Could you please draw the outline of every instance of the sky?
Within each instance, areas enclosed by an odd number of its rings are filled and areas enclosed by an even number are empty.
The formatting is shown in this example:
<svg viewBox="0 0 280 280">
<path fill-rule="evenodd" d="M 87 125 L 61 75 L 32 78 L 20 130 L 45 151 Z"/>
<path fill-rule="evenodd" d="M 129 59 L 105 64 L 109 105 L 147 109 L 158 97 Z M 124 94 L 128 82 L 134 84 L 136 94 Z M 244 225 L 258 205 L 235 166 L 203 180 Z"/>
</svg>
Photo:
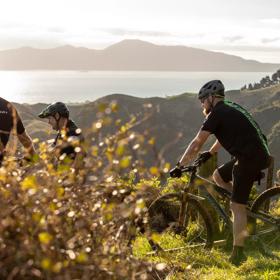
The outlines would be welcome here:
<svg viewBox="0 0 280 280">
<path fill-rule="evenodd" d="M 218 0 L 132 0 L 1 0 L 0 17 L 0 50 L 29 46 L 39 48 L 51 48 L 70 44 L 70 45 L 97 49 L 101 49 L 125 39 L 139 39 L 161 45 L 182 45 L 227 53 L 263 62 L 280 63 L 280 0 L 236 0 L 232 1 Z"/>
</svg>

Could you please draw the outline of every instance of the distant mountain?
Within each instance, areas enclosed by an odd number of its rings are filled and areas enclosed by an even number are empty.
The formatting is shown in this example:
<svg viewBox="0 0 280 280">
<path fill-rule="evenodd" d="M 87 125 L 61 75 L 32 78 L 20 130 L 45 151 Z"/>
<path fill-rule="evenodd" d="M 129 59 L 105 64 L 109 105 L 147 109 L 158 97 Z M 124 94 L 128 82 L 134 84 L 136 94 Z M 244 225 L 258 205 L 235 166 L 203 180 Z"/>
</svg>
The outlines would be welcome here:
<svg viewBox="0 0 280 280">
<path fill-rule="evenodd" d="M 156 146 L 158 151 L 163 151 L 163 157 L 173 164 L 175 164 L 191 139 L 195 136 L 203 121 L 203 116 L 201 111 L 201 107 L 195 95 L 188 93 L 168 98 L 140 98 L 124 95 L 115 94 L 104 97 L 94 102 L 82 105 L 69 106 L 72 118 L 85 130 L 91 127 L 93 122 L 96 121 L 96 116 L 98 109 L 100 103 L 109 103 L 114 100 L 119 104 L 119 111 L 114 115 L 115 119 L 120 119 L 124 123 L 133 115 L 141 116 L 145 110 L 145 104 L 150 104 L 152 107 L 152 115 L 145 121 L 136 128 L 142 134 L 146 131 L 156 139 Z M 251 91 L 247 92 L 238 90 L 226 92 L 227 98 L 238 103 L 248 109 L 253 115 L 268 138 L 270 150 L 275 159 L 275 164 L 276 168 L 280 169 L 280 86 L 278 85 L 273 87 L 260 90 Z M 43 140 L 50 138 L 50 127 L 36 116 L 46 104 L 25 105 L 15 104 L 26 126 L 32 137 L 38 137 Z M 221 162 L 230 157 L 224 151 L 221 155 Z M 115 124 L 107 128 L 111 131 L 115 130 Z M 181 137 L 177 138 L 180 133 Z M 207 143 L 210 145 L 211 141 Z"/>
<path fill-rule="evenodd" d="M 52 49 L 38 49 L 26 47 L 17 49 L 0 51 L 0 70 L 80 70 L 85 71 L 89 70 L 136 71 L 244 71 L 255 72 L 260 71 L 269 72 L 273 72 L 280 68 L 280 64 L 262 63 L 252 60 L 246 60 L 240 57 L 221 53 L 183 46 L 161 46 L 138 40 L 124 40 L 103 50 L 98 50 L 69 46 L 64 46 Z"/>
</svg>

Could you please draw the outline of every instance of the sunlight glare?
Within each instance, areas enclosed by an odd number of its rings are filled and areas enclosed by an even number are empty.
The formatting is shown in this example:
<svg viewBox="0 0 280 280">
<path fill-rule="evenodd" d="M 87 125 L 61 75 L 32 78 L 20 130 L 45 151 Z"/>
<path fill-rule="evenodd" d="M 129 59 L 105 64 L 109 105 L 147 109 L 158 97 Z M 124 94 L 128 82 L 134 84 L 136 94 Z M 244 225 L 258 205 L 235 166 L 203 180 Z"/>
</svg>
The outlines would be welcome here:
<svg viewBox="0 0 280 280">
<path fill-rule="evenodd" d="M 24 84 L 24 80 L 22 76 L 19 72 L 1 71 L 0 72 L 0 85 L 1 97 L 8 100 L 9 101 L 16 102 L 20 102 L 24 101 L 22 100 L 20 92 L 22 91 Z"/>
</svg>

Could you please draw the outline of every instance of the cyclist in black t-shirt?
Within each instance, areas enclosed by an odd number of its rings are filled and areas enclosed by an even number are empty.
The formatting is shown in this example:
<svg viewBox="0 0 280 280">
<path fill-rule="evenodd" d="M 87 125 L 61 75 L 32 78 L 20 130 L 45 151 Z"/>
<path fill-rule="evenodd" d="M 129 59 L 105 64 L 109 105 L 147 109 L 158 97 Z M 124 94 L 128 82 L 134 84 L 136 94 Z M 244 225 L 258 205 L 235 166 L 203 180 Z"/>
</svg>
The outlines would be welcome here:
<svg viewBox="0 0 280 280">
<path fill-rule="evenodd" d="M 80 128 L 78 128 L 76 124 L 69 118 L 69 110 L 65 104 L 61 102 L 57 102 L 51 104 L 44 109 L 38 116 L 41 118 L 47 118 L 49 122 L 53 129 L 58 131 L 58 133 L 54 140 L 53 144 L 52 144 L 55 149 L 59 152 L 59 156 L 66 157 L 73 160 L 77 158 L 77 154 L 82 155 L 80 144 L 84 141 L 83 136 Z M 78 146 L 73 144 L 78 142 Z"/>
<path fill-rule="evenodd" d="M 16 109 L 11 103 L 4 99 L 0 97 L 0 164 L 1 166 L 6 151 L 5 150 L 11 133 L 16 135 L 28 154 L 27 159 L 35 155 L 35 150 L 31 138 L 25 130 L 24 126 L 20 118 Z"/>
<path fill-rule="evenodd" d="M 214 181 L 220 186 L 232 192 L 231 203 L 231 208 L 233 215 L 233 250 L 229 260 L 234 264 L 238 265 L 247 259 L 243 251 L 244 243 L 247 233 L 246 229 L 247 221 L 246 206 L 253 183 L 255 181 L 261 170 L 267 168 L 269 164 L 269 152 L 266 138 L 257 124 L 249 113 L 239 105 L 225 100 L 224 87 L 221 81 L 217 80 L 213 80 L 205 84 L 200 90 L 198 96 L 203 108 L 203 112 L 206 117 L 204 122 L 198 133 L 189 145 L 179 162 L 178 167 L 189 164 L 196 157 L 202 146 L 211 134 L 215 135 L 216 141 L 209 151 L 201 153 L 199 157 L 200 162 L 206 162 L 212 155 L 218 151 L 221 146 L 231 154 L 233 159 L 220 167 L 214 172 L 213 177 Z"/>
</svg>

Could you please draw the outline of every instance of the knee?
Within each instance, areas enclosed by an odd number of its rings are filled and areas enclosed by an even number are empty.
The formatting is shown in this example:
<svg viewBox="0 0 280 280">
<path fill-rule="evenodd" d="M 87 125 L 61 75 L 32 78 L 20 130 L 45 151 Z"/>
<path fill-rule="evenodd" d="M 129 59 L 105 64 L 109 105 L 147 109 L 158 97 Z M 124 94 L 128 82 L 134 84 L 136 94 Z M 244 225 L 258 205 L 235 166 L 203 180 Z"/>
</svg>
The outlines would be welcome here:
<svg viewBox="0 0 280 280">
<path fill-rule="evenodd" d="M 218 171 L 218 169 L 216 169 L 213 174 L 212 177 L 214 181 L 217 185 L 220 185 L 223 181 Z"/>
</svg>

